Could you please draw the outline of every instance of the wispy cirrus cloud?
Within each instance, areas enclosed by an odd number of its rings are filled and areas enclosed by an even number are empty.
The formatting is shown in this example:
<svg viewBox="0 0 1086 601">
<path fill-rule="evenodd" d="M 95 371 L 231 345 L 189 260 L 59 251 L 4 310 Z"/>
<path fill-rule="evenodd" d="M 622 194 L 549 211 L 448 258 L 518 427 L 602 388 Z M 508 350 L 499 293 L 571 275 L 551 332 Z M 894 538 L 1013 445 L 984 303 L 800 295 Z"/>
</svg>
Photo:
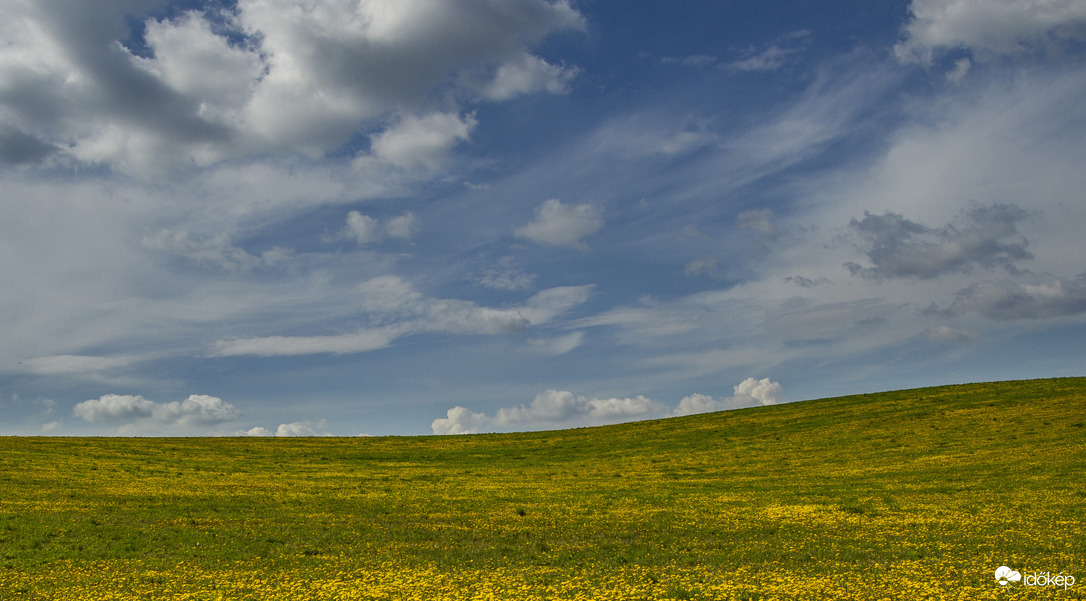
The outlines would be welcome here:
<svg viewBox="0 0 1086 601">
<path fill-rule="evenodd" d="M 218 340 L 214 346 L 214 356 L 256 355 L 261 356 L 285 356 L 326 353 L 337 354 L 367 352 L 387 347 L 395 340 L 407 335 L 427 333 L 442 333 L 466 335 L 515 333 L 545 323 L 588 299 L 592 286 L 557 287 L 540 291 L 518 306 L 500 309 L 484 307 L 470 301 L 426 297 L 398 276 L 383 276 L 363 283 L 356 288 L 359 306 L 376 325 L 349 333 L 317 336 L 268 336 Z"/>
</svg>

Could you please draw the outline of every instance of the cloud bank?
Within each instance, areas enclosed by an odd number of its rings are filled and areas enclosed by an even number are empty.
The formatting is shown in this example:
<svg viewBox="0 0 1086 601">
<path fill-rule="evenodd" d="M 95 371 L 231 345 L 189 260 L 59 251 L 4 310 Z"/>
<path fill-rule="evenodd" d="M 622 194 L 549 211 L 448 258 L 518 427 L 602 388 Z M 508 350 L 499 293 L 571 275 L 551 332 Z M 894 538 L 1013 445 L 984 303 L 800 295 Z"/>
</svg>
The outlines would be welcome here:
<svg viewBox="0 0 1086 601">
<path fill-rule="evenodd" d="M 124 432 L 143 432 L 174 427 L 211 426 L 239 419 L 243 414 L 232 405 L 217 397 L 194 394 L 179 402 L 159 403 L 144 398 L 138 395 L 126 395 L 108 394 L 95 399 L 87 400 L 75 405 L 73 412 L 75 416 L 89 422 L 121 425 Z"/>
<path fill-rule="evenodd" d="M 577 395 L 568 391 L 548 390 L 537 395 L 528 405 L 500 408 L 491 416 L 459 406 L 449 409 L 445 418 L 435 419 L 430 426 L 434 434 L 464 434 L 500 430 L 530 430 L 606 424 L 641 419 L 663 417 L 668 414 L 667 406 L 641 395 L 634 397 L 600 399 Z M 787 402 L 782 393 L 781 384 L 768 378 L 758 379 L 751 377 L 734 386 L 734 396 L 717 400 L 705 395 L 695 394 L 684 397 L 670 415 L 683 415 Z"/>
</svg>

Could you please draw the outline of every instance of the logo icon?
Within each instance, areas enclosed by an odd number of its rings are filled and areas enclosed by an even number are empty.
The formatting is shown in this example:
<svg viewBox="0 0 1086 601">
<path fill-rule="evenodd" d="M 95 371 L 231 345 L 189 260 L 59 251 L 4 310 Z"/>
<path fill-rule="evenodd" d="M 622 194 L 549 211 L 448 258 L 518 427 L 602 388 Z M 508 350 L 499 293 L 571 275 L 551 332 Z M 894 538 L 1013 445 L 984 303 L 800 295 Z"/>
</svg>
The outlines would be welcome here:
<svg viewBox="0 0 1086 601">
<path fill-rule="evenodd" d="M 1006 566 L 1001 566 L 995 570 L 995 578 L 1002 587 L 1012 582 L 1016 583 L 1021 581 L 1021 574 L 1017 571 L 1013 570 Z"/>
</svg>

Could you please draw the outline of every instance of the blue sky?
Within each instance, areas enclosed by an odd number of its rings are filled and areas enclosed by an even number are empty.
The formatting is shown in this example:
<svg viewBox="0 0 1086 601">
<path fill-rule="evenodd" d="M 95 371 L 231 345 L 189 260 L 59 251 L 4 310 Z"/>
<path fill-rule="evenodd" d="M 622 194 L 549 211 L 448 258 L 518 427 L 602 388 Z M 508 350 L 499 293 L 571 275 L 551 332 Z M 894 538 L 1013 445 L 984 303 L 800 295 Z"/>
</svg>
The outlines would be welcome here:
<svg viewBox="0 0 1086 601">
<path fill-rule="evenodd" d="M 0 434 L 211 435 L 434 434 L 572 427 L 934 384 L 1076 375 L 1086 367 L 1086 250 L 1079 231 L 1086 222 L 1086 5 L 1072 0 L 913 0 L 909 2 L 553 2 L 529 0 L 184 2 L 112 0 L 81 7 L 31 1 L 0 6 L 0 273 L 5 289 L 0 301 Z"/>
</svg>

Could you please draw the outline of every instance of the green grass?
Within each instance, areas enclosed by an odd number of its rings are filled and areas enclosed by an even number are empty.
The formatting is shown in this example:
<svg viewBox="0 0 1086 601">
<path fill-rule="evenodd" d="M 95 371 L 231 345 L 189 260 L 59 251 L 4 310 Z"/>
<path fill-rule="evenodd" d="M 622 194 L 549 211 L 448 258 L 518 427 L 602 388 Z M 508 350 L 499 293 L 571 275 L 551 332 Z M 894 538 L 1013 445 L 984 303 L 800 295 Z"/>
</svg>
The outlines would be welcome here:
<svg viewBox="0 0 1086 601">
<path fill-rule="evenodd" d="M 470 570 L 505 574 L 510 586 L 498 598 L 564 598 L 572 590 L 604 591 L 611 577 L 643 587 L 630 598 L 861 598 L 876 590 L 959 598 L 1047 598 L 1056 591 L 996 585 L 992 573 L 999 565 L 1073 575 L 1083 583 L 1058 594 L 1073 599 L 1086 588 L 1086 377 L 952 386 L 862 395 L 595 428 L 529 433 L 434 437 L 264 439 L 0 438 L 0 598 L 77 598 L 92 589 L 107 598 L 207 598 L 288 598 L 288 584 L 343 581 L 328 598 L 406 598 L 422 584 L 407 584 L 384 594 L 358 574 L 425 573 L 455 580 Z M 459 585 L 433 589 L 429 598 L 469 598 Z"/>
</svg>

